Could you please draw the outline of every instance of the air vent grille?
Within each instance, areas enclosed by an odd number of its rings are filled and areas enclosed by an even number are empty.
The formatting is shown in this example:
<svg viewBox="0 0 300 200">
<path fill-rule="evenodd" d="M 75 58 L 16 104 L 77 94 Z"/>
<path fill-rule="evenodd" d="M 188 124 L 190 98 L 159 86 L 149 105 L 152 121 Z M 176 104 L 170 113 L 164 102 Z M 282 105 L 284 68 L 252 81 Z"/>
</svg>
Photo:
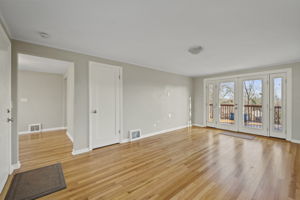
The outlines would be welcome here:
<svg viewBox="0 0 300 200">
<path fill-rule="evenodd" d="M 141 130 L 139 129 L 135 129 L 137 130 L 131 130 L 130 133 L 130 141 L 133 141 L 141 138 Z"/>
<path fill-rule="evenodd" d="M 41 130 L 41 124 L 29 124 L 28 129 L 28 131 L 33 132 L 40 132 Z"/>
</svg>

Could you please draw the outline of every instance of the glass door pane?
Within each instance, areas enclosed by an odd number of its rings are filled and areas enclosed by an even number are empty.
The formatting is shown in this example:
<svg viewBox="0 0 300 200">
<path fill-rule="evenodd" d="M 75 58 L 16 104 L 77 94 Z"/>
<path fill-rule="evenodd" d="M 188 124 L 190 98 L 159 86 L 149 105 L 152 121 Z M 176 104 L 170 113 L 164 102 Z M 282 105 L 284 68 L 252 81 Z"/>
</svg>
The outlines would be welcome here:
<svg viewBox="0 0 300 200">
<path fill-rule="evenodd" d="M 212 127 L 216 127 L 216 121 L 215 117 L 216 115 L 215 111 L 216 99 L 216 85 L 215 81 L 210 81 L 206 83 L 206 125 Z"/>
<path fill-rule="evenodd" d="M 274 84 L 273 91 L 273 105 L 272 105 L 274 110 L 273 117 L 273 130 L 278 131 L 282 131 L 282 99 L 282 84 L 283 78 L 279 77 L 273 79 L 273 86 Z"/>
<path fill-rule="evenodd" d="M 262 107 L 263 97 L 263 80 L 247 80 L 243 81 L 243 120 L 244 126 L 251 128 L 256 128 L 261 129 L 262 127 L 263 111 Z"/>
<path fill-rule="evenodd" d="M 214 123 L 214 84 L 209 84 L 208 87 L 208 122 L 212 123 L 213 121 Z"/>
<path fill-rule="evenodd" d="M 235 82 L 221 82 L 219 86 L 219 122 L 223 124 L 228 124 L 230 125 L 235 123 L 235 114 L 234 110 L 235 110 L 234 106 L 235 102 L 234 98 L 235 96 Z"/>
<path fill-rule="evenodd" d="M 270 97 L 271 95 L 270 104 L 270 111 L 271 109 L 270 116 L 270 136 L 275 137 L 284 138 L 286 137 L 285 130 L 285 101 L 286 97 L 285 96 L 286 88 L 285 82 L 286 78 L 286 74 L 284 73 L 280 73 L 278 74 L 271 74 L 270 77 L 270 84 L 271 82 L 270 89 Z"/>
<path fill-rule="evenodd" d="M 217 124 L 217 128 L 229 130 L 233 131 L 237 131 L 238 118 L 237 107 L 237 98 L 238 96 L 236 86 L 237 79 L 225 79 L 218 82 L 217 95 L 218 104 L 216 111 Z"/>
</svg>

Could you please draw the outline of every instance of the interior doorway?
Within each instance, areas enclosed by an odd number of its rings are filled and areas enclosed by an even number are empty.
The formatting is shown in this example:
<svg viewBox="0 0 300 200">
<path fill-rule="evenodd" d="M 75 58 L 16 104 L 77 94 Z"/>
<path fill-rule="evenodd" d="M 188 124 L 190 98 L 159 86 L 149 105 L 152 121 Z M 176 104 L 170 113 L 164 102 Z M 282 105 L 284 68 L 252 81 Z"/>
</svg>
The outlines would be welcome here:
<svg viewBox="0 0 300 200">
<path fill-rule="evenodd" d="M 22 170 L 26 169 L 27 163 L 36 163 L 36 167 L 51 163 L 51 158 L 42 152 L 39 147 L 46 146 L 50 152 L 58 148 L 61 141 L 56 141 L 56 138 L 66 138 L 68 144 L 72 145 L 73 139 L 73 130 L 74 88 L 74 64 L 70 62 L 47 58 L 24 54 L 19 53 L 18 56 L 18 118 L 17 124 L 19 140 L 19 158 L 22 166 Z M 71 155 L 71 148 L 69 153 Z M 64 135 L 64 137 L 59 136 Z"/>
<path fill-rule="evenodd" d="M 290 100 L 290 77 L 290 70 L 282 70 L 280 71 L 266 72 L 258 74 L 248 74 L 232 77 L 227 77 L 208 79 L 204 80 L 205 90 L 205 111 L 206 126 L 222 129 L 242 132 L 259 135 L 283 138 L 287 138 L 289 130 L 288 127 L 287 118 L 290 117 L 290 106 L 288 103 Z"/>
</svg>

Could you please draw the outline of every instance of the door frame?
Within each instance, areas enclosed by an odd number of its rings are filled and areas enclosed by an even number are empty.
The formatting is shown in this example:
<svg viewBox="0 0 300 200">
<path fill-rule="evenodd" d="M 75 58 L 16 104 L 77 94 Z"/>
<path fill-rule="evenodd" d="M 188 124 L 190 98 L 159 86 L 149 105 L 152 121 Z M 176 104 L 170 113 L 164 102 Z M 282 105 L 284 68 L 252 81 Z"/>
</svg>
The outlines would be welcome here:
<svg viewBox="0 0 300 200">
<path fill-rule="evenodd" d="M 282 124 L 283 128 L 283 130 L 286 130 L 287 126 L 287 115 L 286 111 L 287 105 L 287 74 L 285 73 L 273 73 L 275 74 L 270 74 L 270 107 L 269 105 L 270 111 L 270 135 L 271 137 L 284 138 L 283 134 L 284 135 L 286 135 L 286 133 L 281 131 L 278 131 L 274 130 L 274 107 L 274 84 L 273 79 L 276 78 L 282 78 L 282 93 L 283 91 L 282 99 L 282 115 L 284 119 Z"/>
<path fill-rule="evenodd" d="M 203 103 L 202 105 L 204 109 L 203 110 L 203 117 L 204 121 L 203 124 L 205 128 L 207 125 L 207 117 L 206 104 L 207 98 L 206 89 L 206 85 L 208 81 L 216 81 L 222 79 L 242 78 L 245 77 L 250 76 L 269 75 L 275 73 L 285 73 L 287 74 L 287 78 L 286 87 L 287 88 L 286 101 L 286 140 L 291 141 L 292 139 L 292 110 L 292 68 L 283 68 L 285 69 L 269 70 L 259 72 L 249 73 L 243 73 L 234 75 L 224 76 L 216 76 L 211 78 L 207 78 L 203 79 L 203 89 L 204 93 L 203 97 Z"/>
<path fill-rule="evenodd" d="M 12 47 L 11 42 L 4 30 L 3 25 L 2 27 L 0 23 L 0 32 L 3 36 L 4 41 L 5 39 L 5 44 L 7 41 L 8 53 L 8 58 L 7 63 L 8 65 L 4 67 L 8 67 L 9 74 L 8 78 L 9 86 L 9 108 L 7 108 L 11 111 L 9 113 L 5 113 L 8 115 L 4 118 L 12 118 L 12 83 L 11 79 L 12 69 Z M 7 181 L 9 175 L 13 172 L 15 168 L 12 163 L 12 141 L 11 137 L 12 129 L 12 124 L 11 122 L 7 122 L 8 124 L 8 148 L 8 162 L 6 178 L 5 180 L 0 180 L 0 193 L 1 193 Z"/>
<path fill-rule="evenodd" d="M 205 101 L 204 108 L 206 115 L 205 113 L 205 119 L 204 117 L 206 124 L 204 125 L 211 127 L 216 128 L 216 117 L 217 115 L 216 110 L 216 106 L 218 105 L 215 105 L 216 103 L 217 94 L 216 89 L 217 87 L 216 82 L 207 80 L 206 85 L 204 87 L 204 92 L 206 95 L 209 91 L 209 84 L 212 84 L 213 86 L 213 108 L 212 106 L 213 114 L 213 121 L 211 122 L 208 121 L 208 116 L 206 114 L 209 114 L 208 107 L 208 100 L 209 96 L 207 94 L 205 97 Z"/>
<path fill-rule="evenodd" d="M 88 91 L 89 93 L 89 112 L 88 116 L 89 122 L 89 150 L 93 150 L 92 139 L 92 130 L 91 132 L 92 123 L 91 116 L 92 104 L 91 99 L 92 101 L 91 94 L 91 87 L 92 83 L 91 78 L 91 64 L 95 63 L 98 64 L 105 65 L 103 66 L 109 67 L 118 68 L 119 70 L 120 79 L 118 87 L 119 87 L 119 116 L 120 128 L 119 139 L 119 143 L 121 143 L 123 138 L 123 68 L 120 66 L 113 65 L 99 62 L 95 61 L 89 61 L 89 71 L 88 75 L 89 87 Z"/>
</svg>

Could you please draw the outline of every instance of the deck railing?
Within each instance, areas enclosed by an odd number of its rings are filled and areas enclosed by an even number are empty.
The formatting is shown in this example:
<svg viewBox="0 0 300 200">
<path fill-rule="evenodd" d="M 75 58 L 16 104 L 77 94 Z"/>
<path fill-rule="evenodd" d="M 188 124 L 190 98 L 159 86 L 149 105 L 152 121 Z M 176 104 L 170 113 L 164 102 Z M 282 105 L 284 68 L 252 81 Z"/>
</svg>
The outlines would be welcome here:
<svg viewBox="0 0 300 200">
<path fill-rule="evenodd" d="M 243 118 L 244 122 L 251 123 L 262 123 L 262 117 L 263 113 L 262 109 L 262 105 L 244 105 L 244 114 Z M 230 120 L 234 120 L 234 105 L 232 104 L 221 104 L 220 107 L 220 120 L 226 120 L 224 121 Z M 281 125 L 281 106 L 274 106 L 274 124 L 277 125 Z M 214 115 L 213 110 L 213 104 L 209 104 L 209 118 L 213 120 Z"/>
</svg>

